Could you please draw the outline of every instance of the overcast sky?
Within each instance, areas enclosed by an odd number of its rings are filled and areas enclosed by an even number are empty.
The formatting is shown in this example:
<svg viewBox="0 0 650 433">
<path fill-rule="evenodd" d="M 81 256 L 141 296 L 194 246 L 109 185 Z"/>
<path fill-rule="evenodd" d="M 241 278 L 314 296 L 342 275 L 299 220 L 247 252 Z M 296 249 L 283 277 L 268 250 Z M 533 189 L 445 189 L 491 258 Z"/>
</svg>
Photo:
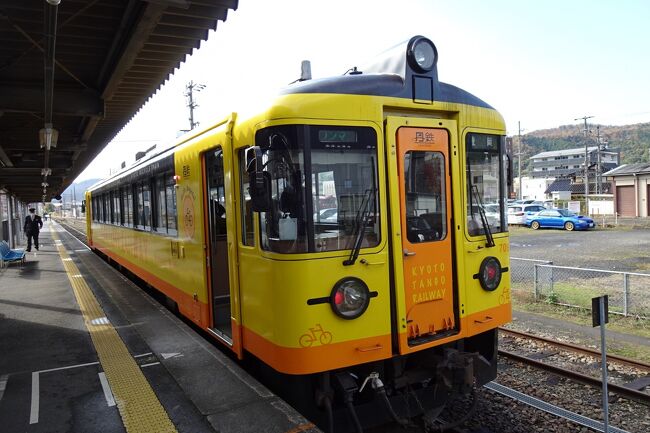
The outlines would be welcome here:
<svg viewBox="0 0 650 433">
<path fill-rule="evenodd" d="M 77 180 L 107 176 L 123 162 L 132 163 L 136 152 L 157 144 L 159 148 L 172 141 L 179 131 L 190 127 L 183 87 L 190 80 L 207 85 L 198 95 L 195 119 L 206 125 L 255 102 L 271 97 L 282 87 L 299 77 L 301 60 L 310 59 L 314 78 L 341 74 L 353 66 L 366 64 L 375 55 L 417 33 L 431 38 L 439 51 L 438 71 L 440 80 L 461 87 L 487 102 L 501 112 L 507 123 L 508 134 L 516 134 L 518 120 L 525 132 L 575 123 L 575 118 L 593 114 L 593 123 L 617 125 L 650 122 L 650 3 L 642 0 L 556 0 L 534 1 L 510 0 L 391 0 L 240 0 L 238 10 L 230 12 L 227 18 L 191 56 Z"/>
</svg>

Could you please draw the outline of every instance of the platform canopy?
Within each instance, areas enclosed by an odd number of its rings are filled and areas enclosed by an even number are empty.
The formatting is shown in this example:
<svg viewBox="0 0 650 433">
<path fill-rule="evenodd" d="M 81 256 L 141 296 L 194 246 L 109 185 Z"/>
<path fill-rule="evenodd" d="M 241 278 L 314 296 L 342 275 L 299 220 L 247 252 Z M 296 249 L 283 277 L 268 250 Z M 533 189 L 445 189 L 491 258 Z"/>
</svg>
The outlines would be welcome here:
<svg viewBox="0 0 650 433">
<path fill-rule="evenodd" d="M 162 85 L 169 76 L 201 42 L 207 39 L 209 30 L 216 30 L 218 21 L 224 21 L 229 10 L 237 8 L 238 0 L 0 0 L 0 187 L 27 202 L 47 201 L 60 194 L 81 172 Z"/>
</svg>

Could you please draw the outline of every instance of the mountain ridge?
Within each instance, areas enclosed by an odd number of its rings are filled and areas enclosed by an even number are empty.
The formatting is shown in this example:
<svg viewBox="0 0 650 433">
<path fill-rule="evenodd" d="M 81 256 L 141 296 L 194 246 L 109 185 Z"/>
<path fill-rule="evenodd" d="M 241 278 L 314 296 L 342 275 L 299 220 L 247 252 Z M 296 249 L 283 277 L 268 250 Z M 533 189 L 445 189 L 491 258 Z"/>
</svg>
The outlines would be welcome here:
<svg viewBox="0 0 650 433">
<path fill-rule="evenodd" d="M 618 150 L 620 154 L 620 163 L 624 164 L 650 162 L 650 122 L 644 123 L 617 126 L 613 125 L 588 125 L 589 131 L 587 138 L 589 147 L 597 145 L 597 134 L 599 130 L 601 146 L 606 146 L 609 150 Z M 530 168 L 530 158 L 539 153 L 546 151 L 560 150 L 580 147 L 584 148 L 585 144 L 584 127 L 580 125 L 574 124 L 572 125 L 564 125 L 554 128 L 533 131 L 522 135 L 522 174 L 528 173 Z M 517 137 L 513 137 L 513 153 L 518 152 Z"/>
</svg>

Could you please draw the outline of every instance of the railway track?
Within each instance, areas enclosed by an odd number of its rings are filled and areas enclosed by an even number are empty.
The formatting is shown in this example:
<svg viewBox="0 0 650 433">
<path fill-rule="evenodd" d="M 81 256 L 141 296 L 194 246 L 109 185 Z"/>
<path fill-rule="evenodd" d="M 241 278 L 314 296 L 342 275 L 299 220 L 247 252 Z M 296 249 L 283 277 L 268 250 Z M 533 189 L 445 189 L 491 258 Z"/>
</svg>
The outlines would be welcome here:
<svg viewBox="0 0 650 433">
<path fill-rule="evenodd" d="M 583 347 L 568 343 L 518 331 L 504 328 L 499 328 L 499 333 L 502 335 L 506 335 L 528 339 L 551 345 L 562 349 L 596 357 L 597 358 L 601 358 L 601 351 Z M 608 361 L 616 362 L 616 363 L 632 367 L 650 372 L 650 364 L 608 353 L 607 356 Z"/>
<path fill-rule="evenodd" d="M 500 355 L 518 362 L 527 365 L 598 388 L 602 388 L 602 380 L 582 373 L 535 359 L 529 356 L 523 355 L 503 349 L 499 349 Z M 500 329 L 499 332 L 504 334 L 536 341 L 550 345 L 569 352 L 585 354 L 598 359 L 601 355 L 599 351 L 528 334 L 518 331 Z M 608 389 L 610 393 L 620 395 L 646 405 L 650 406 L 650 394 L 627 386 L 608 382 Z M 614 362 L 641 370 L 650 372 L 650 365 L 623 357 L 608 355 L 607 358 L 609 362 Z"/>
</svg>

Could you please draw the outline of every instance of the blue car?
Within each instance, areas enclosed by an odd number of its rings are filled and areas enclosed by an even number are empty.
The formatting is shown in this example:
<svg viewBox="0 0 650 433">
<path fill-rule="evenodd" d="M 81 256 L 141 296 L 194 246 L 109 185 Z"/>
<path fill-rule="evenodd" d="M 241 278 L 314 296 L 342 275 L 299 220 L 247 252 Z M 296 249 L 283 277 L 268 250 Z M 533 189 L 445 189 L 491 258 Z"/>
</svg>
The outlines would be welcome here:
<svg viewBox="0 0 650 433">
<path fill-rule="evenodd" d="M 564 229 L 568 231 L 579 230 L 584 230 L 595 227 L 594 221 L 590 218 L 576 215 L 574 212 L 564 209 L 548 209 L 531 216 L 526 220 L 526 226 L 536 229 L 543 227 Z"/>
</svg>

